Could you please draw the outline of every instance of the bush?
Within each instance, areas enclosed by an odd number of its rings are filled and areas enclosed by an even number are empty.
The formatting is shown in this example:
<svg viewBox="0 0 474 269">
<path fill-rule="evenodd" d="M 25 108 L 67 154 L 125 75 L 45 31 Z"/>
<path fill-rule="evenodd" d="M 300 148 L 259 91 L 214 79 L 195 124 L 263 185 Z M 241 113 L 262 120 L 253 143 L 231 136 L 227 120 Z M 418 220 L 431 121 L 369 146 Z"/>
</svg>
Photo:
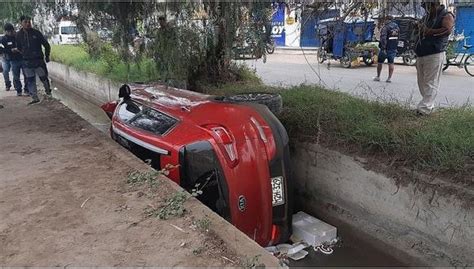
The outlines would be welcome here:
<svg viewBox="0 0 474 269">
<path fill-rule="evenodd" d="M 106 66 L 106 72 L 109 73 L 113 71 L 114 67 L 120 64 L 120 59 L 118 55 L 113 49 L 112 45 L 110 44 L 105 44 L 100 47 L 100 54 L 99 59 L 103 60 L 105 62 Z"/>
</svg>

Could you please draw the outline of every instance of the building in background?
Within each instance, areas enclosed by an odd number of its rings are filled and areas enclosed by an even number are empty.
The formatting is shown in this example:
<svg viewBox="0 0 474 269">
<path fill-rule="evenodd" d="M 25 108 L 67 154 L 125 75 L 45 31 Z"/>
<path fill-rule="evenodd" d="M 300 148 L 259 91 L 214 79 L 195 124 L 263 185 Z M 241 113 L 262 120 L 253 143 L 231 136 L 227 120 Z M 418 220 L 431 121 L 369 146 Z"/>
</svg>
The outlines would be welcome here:
<svg viewBox="0 0 474 269">
<path fill-rule="evenodd" d="M 320 45 L 320 41 L 318 37 L 318 25 L 320 21 L 326 20 L 340 16 L 340 10 L 336 8 L 332 8 L 324 11 L 325 12 L 318 12 L 306 6 L 307 3 L 298 3 L 289 1 L 287 2 L 275 2 L 273 5 L 272 32 L 272 37 L 275 41 L 275 44 L 280 47 L 317 47 Z"/>
</svg>

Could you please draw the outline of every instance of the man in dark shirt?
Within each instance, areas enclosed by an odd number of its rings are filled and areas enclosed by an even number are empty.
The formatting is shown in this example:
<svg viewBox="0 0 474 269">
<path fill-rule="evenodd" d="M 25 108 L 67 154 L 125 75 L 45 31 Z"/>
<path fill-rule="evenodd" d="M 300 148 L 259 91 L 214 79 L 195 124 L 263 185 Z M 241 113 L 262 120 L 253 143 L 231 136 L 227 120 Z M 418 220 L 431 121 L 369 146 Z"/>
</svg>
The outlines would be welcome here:
<svg viewBox="0 0 474 269">
<path fill-rule="evenodd" d="M 9 74 L 11 69 L 13 76 L 13 84 L 18 96 L 21 96 L 22 92 L 22 85 L 20 80 L 20 76 L 22 64 L 22 55 L 17 51 L 11 51 L 17 47 L 14 26 L 7 22 L 4 26 L 5 35 L 1 38 L 0 43 L 3 47 L 4 52 L 3 67 L 3 73 L 6 90 L 9 91 L 12 85 L 11 83 Z"/>
<path fill-rule="evenodd" d="M 386 82 L 390 83 L 394 70 L 394 60 L 397 54 L 397 49 L 400 30 L 399 26 L 394 22 L 392 17 L 388 15 L 387 21 L 381 31 L 381 35 L 379 45 L 380 51 L 378 57 L 377 75 L 374 79 L 374 81 L 380 81 L 380 77 L 383 67 L 383 63 L 388 59 L 389 69 L 389 74 L 388 78 Z"/>
<path fill-rule="evenodd" d="M 26 16 L 22 16 L 20 19 L 22 25 L 22 29 L 17 33 L 16 38 L 18 50 L 23 55 L 23 67 L 27 78 L 28 90 L 33 100 L 28 104 L 34 104 L 39 102 L 36 85 L 36 76 L 37 74 L 44 86 L 47 95 L 51 95 L 51 91 L 46 64 L 49 60 L 51 48 L 48 42 L 40 31 L 32 28 L 30 18 Z M 43 46 L 45 50 L 44 55 L 42 48 Z"/>
<path fill-rule="evenodd" d="M 428 115 L 433 111 L 435 104 L 435 99 L 440 86 L 440 79 L 443 66 L 446 61 L 446 57 L 445 52 L 448 44 L 448 40 L 454 26 L 454 16 L 438 0 L 433 2 L 426 2 L 422 4 L 428 14 L 422 19 L 421 30 L 421 35 L 415 51 L 417 55 L 417 80 L 422 99 L 417 107 L 417 113 L 421 115 Z"/>
</svg>

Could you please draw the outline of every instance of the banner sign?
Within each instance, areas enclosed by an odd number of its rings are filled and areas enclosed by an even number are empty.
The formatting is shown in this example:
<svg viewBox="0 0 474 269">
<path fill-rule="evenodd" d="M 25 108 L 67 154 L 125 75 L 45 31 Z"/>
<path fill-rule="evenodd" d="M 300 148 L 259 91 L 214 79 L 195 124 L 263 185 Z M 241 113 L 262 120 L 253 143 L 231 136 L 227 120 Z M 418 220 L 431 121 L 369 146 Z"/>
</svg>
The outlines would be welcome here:
<svg viewBox="0 0 474 269">
<path fill-rule="evenodd" d="M 274 14 L 272 19 L 272 23 L 271 36 L 275 42 L 276 46 L 285 46 L 285 26 L 284 28 L 285 20 L 285 4 L 283 3 L 274 3 L 273 6 L 274 10 Z"/>
</svg>

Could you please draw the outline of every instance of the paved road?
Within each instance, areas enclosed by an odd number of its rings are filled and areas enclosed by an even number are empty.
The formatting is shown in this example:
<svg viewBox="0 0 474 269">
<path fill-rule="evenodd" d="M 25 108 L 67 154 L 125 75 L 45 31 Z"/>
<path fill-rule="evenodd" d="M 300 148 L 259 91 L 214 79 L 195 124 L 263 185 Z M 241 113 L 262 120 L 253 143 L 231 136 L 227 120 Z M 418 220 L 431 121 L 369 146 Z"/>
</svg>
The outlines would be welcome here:
<svg viewBox="0 0 474 269">
<path fill-rule="evenodd" d="M 404 103 L 416 104 L 421 97 L 418 91 L 416 80 L 416 68 L 400 64 L 396 65 L 395 74 L 392 83 L 371 81 L 376 72 L 375 65 L 367 68 L 363 63 L 361 66 L 348 69 L 342 67 L 339 62 L 332 61 L 328 69 L 327 63 L 317 64 L 317 56 L 313 54 L 302 55 L 302 53 L 297 54 L 291 53 L 269 55 L 265 64 L 260 60 L 245 61 L 248 65 L 256 69 L 257 73 L 266 84 L 288 86 L 298 85 L 302 83 L 311 84 L 321 84 L 327 87 L 360 96 L 387 101 L 400 101 Z M 452 66 L 442 75 L 441 88 L 436 101 L 442 106 L 454 105 L 458 106 L 469 102 L 474 103 L 474 77 L 469 76 L 464 70 Z M 382 79 L 386 78 L 388 70 L 387 66 L 384 66 Z"/>
</svg>

